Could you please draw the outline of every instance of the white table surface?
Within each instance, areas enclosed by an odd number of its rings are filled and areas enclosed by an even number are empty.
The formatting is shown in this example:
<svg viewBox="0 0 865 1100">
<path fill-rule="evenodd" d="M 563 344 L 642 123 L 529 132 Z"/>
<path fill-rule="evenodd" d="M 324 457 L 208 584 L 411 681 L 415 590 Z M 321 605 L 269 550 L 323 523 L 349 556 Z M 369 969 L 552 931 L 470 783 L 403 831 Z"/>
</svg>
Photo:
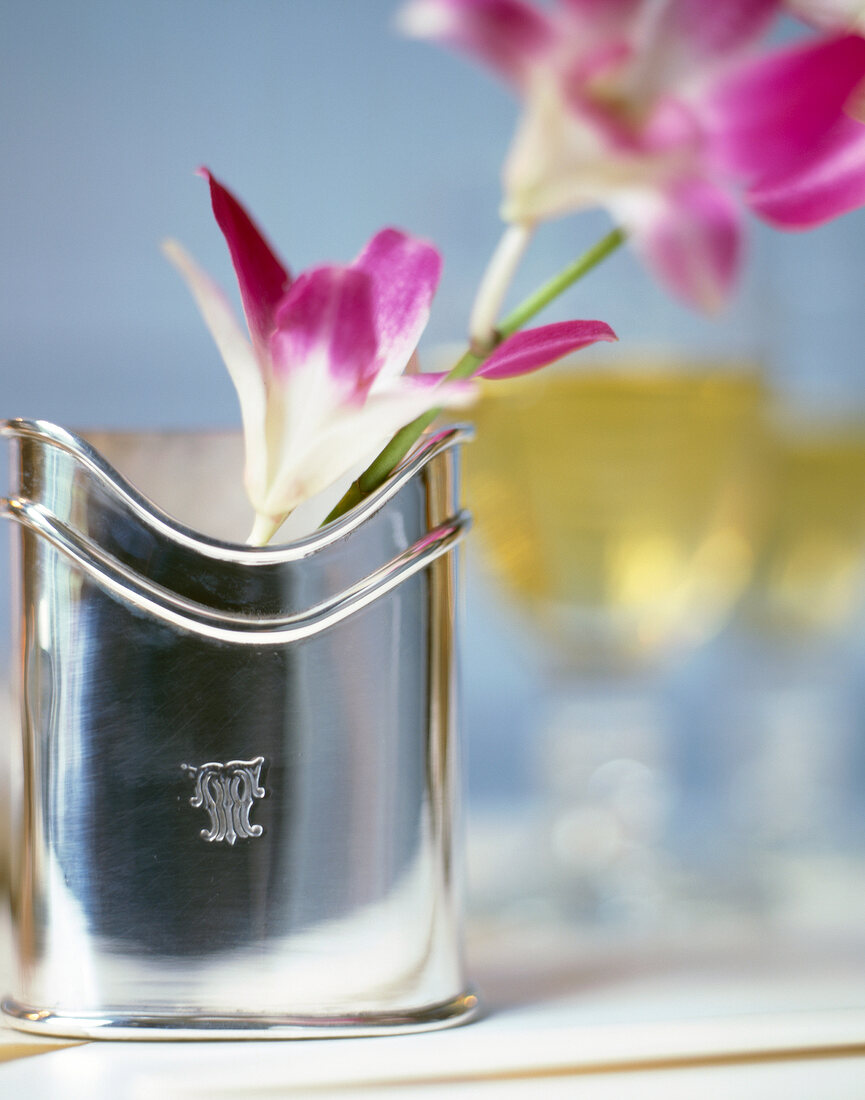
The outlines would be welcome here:
<svg viewBox="0 0 865 1100">
<path fill-rule="evenodd" d="M 131 1043 L 96 1042 L 0 1063 L 0 1096 L 5 1100 L 142 1100 L 225 1100 L 229 1098 L 322 1097 L 483 1097 L 678 1098 L 864 1098 L 865 1094 L 865 942 L 818 942 L 760 933 L 700 943 L 634 943 L 627 947 L 579 941 L 572 934 L 540 935 L 538 930 L 474 930 L 471 965 L 487 1004 L 487 1016 L 473 1024 L 440 1033 L 379 1039 L 288 1042 Z"/>
</svg>

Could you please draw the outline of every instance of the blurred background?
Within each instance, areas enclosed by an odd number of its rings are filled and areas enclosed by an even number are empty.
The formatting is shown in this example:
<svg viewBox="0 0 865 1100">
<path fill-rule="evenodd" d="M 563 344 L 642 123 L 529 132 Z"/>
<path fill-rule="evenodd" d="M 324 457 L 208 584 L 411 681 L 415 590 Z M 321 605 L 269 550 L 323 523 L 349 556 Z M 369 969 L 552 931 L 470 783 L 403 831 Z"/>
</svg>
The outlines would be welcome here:
<svg viewBox="0 0 865 1100">
<path fill-rule="evenodd" d="M 859 211 L 810 234 L 784 236 L 752 222 L 746 274 L 726 313 L 709 321 L 671 302 L 624 249 L 550 310 L 543 319 L 600 318 L 615 327 L 621 343 L 522 387 L 500 387 L 477 411 L 479 438 L 466 458 L 466 495 L 479 523 L 466 558 L 463 705 L 467 761 L 470 899 L 478 922 L 535 922 L 625 936 L 797 927 L 828 935 L 851 934 L 862 924 L 865 778 L 865 366 L 863 362 L 865 213 Z M 6 0 L 0 6 L 2 264 L 0 270 L 0 415 L 45 418 L 69 428 L 162 429 L 235 426 L 240 422 L 231 383 L 187 292 L 158 250 L 161 238 L 174 235 L 234 294 L 232 272 L 195 167 L 205 163 L 244 200 L 293 269 L 354 256 L 376 229 L 392 223 L 437 242 L 446 270 L 422 349 L 461 339 L 478 279 L 498 238 L 499 168 L 512 133 L 516 104 L 487 74 L 430 46 L 402 40 L 392 29 L 395 0 L 149 0 L 147 4 Z M 515 301 L 608 230 L 606 215 L 593 213 L 544 226 L 513 289 Z M 0 641 L 3 674 L 11 662 L 8 628 Z M 2 584 L 0 617 L 9 622 L 9 583 Z M 6 532 L 0 566 L 9 577 Z"/>
</svg>

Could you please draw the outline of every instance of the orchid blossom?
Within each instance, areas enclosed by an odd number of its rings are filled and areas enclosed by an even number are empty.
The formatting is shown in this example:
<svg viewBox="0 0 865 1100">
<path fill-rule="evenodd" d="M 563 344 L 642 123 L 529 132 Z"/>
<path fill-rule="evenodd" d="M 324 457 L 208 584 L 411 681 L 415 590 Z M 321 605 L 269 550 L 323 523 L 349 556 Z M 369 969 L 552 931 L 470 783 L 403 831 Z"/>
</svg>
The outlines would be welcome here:
<svg viewBox="0 0 865 1100">
<path fill-rule="evenodd" d="M 462 49 L 493 68 L 523 98 L 524 110 L 504 170 L 503 217 L 510 225 L 489 268 L 474 314 L 473 336 L 481 342 L 492 329 L 507 286 L 536 223 L 586 207 L 605 206 L 628 234 L 652 272 L 684 302 L 711 310 L 723 302 L 740 268 L 742 233 L 739 195 L 754 213 L 784 230 L 815 226 L 865 203 L 865 128 L 846 113 L 850 97 L 865 76 L 865 40 L 843 32 L 773 51 L 754 52 L 780 7 L 780 0 L 563 0 L 546 9 L 522 0 L 409 0 L 399 19 L 404 31 Z"/>
<path fill-rule="evenodd" d="M 201 170 L 209 184 L 214 215 L 226 241 L 238 281 L 249 337 L 244 333 L 221 290 L 176 241 L 166 241 L 163 249 L 189 286 L 223 358 L 239 397 L 245 442 L 245 486 L 257 516 L 248 542 L 266 544 L 295 506 L 332 484 L 406 426 L 426 415 L 430 420 L 443 407 L 465 405 L 473 396 L 473 385 L 464 379 L 473 374 L 502 378 L 533 371 L 593 342 L 616 338 L 607 324 L 591 321 L 570 321 L 515 334 L 484 362 L 472 361 L 469 368 L 446 376 L 417 374 L 416 345 L 425 326 L 441 271 L 441 257 L 433 245 L 394 229 L 382 229 L 351 264 L 316 266 L 293 279 L 238 200 L 209 171 Z"/>
<path fill-rule="evenodd" d="M 381 445 L 400 427 L 431 407 L 465 404 L 471 395 L 465 383 L 440 384 L 417 375 L 403 375 L 426 323 L 441 269 L 440 255 L 432 245 L 390 228 L 379 232 L 351 265 L 321 265 L 292 278 L 237 199 L 209 173 L 203 172 L 209 182 L 214 213 L 228 245 L 238 281 L 250 339 L 245 336 L 222 292 L 175 241 L 166 242 L 164 249 L 189 286 L 225 362 L 239 398 L 245 438 L 245 486 L 257 517 L 249 542 L 265 543 L 297 505 L 329 485 Z"/>
</svg>

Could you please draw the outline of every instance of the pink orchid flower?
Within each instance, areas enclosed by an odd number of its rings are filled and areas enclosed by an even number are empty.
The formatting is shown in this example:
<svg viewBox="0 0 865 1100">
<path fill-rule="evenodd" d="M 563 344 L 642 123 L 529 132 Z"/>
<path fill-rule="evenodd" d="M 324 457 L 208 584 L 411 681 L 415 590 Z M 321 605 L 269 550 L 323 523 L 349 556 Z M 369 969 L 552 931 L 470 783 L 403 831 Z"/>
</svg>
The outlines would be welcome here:
<svg viewBox="0 0 865 1100">
<path fill-rule="evenodd" d="M 803 45 L 756 53 L 754 48 L 780 8 L 780 0 L 564 0 L 547 9 L 521 0 L 411 0 L 401 13 L 401 27 L 415 36 L 435 39 L 471 54 L 493 68 L 524 100 L 524 112 L 505 166 L 503 218 L 527 231 L 538 222 L 586 207 L 604 205 L 628 233 L 652 272 L 682 300 L 709 310 L 719 306 L 731 288 L 740 265 L 742 233 L 739 193 L 749 209 L 783 230 L 816 226 L 865 203 L 865 128 L 846 113 L 849 98 L 865 75 L 865 41 L 854 35 L 822 36 Z"/>
<path fill-rule="evenodd" d="M 441 257 L 433 245 L 394 229 L 379 231 L 351 264 L 316 266 L 293 279 L 238 200 L 209 171 L 201 170 L 209 184 L 214 215 L 228 245 L 238 282 L 249 335 L 244 333 L 222 291 L 175 240 L 164 243 L 164 251 L 186 281 L 223 358 L 239 397 L 245 442 L 245 486 L 257 517 L 248 542 L 266 544 L 295 506 L 332 484 L 391 438 L 397 430 L 432 409 L 465 405 L 475 395 L 472 383 L 416 373 L 416 345 L 425 326 L 441 271 Z M 602 322 L 573 321 L 516 334 L 502 344 L 475 373 L 506 378 L 536 369 L 596 340 L 616 339 Z"/>
<path fill-rule="evenodd" d="M 227 242 L 238 282 L 249 334 L 247 339 L 222 291 L 175 241 L 166 242 L 164 249 L 189 286 L 225 362 L 239 397 L 245 442 L 245 486 L 257 517 L 249 542 L 266 543 L 296 506 L 331 484 L 386 441 L 398 428 L 433 407 L 465 404 L 472 396 L 467 383 L 438 384 L 419 375 L 404 375 L 427 319 L 441 269 L 440 255 L 432 245 L 391 228 L 380 231 L 349 265 L 321 265 L 292 278 L 237 199 L 208 172 L 202 171 L 209 182 L 214 214 Z"/>
</svg>

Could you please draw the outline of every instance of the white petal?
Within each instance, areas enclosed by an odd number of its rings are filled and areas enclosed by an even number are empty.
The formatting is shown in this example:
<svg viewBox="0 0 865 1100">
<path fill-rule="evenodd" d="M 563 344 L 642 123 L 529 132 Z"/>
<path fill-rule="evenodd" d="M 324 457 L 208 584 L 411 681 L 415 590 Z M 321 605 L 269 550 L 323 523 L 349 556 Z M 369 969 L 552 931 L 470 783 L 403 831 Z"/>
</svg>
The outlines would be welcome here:
<svg viewBox="0 0 865 1100">
<path fill-rule="evenodd" d="M 614 181 L 609 177 L 622 169 L 595 128 L 581 120 L 564 101 L 554 75 L 538 72 L 530 82 L 524 110 L 504 167 L 504 198 L 502 215 L 505 220 L 516 223 L 530 223 L 562 215 L 583 207 L 595 205 Z"/>
<path fill-rule="evenodd" d="M 245 478 L 247 491 L 256 509 L 265 493 L 267 480 L 267 455 L 265 431 L 266 409 L 266 389 L 262 369 L 247 337 L 239 326 L 233 310 L 221 290 L 176 241 L 168 240 L 163 243 L 162 250 L 187 283 L 225 363 L 239 399 L 245 442 L 246 466 Z"/>
<path fill-rule="evenodd" d="M 307 435 L 303 445 L 298 445 L 297 440 L 287 440 L 263 510 L 270 515 L 287 514 L 300 503 L 328 486 L 372 450 L 378 450 L 402 427 L 430 409 L 440 406 L 453 407 L 465 406 L 473 400 L 474 388 L 470 384 L 460 383 L 430 386 L 397 379 L 389 391 L 370 396 L 363 406 L 346 405 L 313 435 Z"/>
</svg>

